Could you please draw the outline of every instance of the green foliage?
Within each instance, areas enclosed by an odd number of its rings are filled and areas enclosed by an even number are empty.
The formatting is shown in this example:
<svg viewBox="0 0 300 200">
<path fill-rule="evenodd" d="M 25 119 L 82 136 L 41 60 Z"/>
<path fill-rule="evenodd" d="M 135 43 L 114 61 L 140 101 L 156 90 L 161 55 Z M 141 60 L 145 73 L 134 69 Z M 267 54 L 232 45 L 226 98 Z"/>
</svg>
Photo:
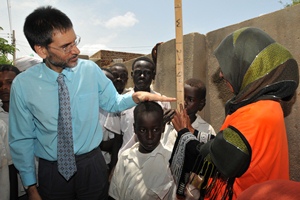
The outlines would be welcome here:
<svg viewBox="0 0 300 200">
<path fill-rule="evenodd" d="M 0 63 L 3 64 L 12 64 L 12 59 L 11 61 L 8 57 L 9 53 L 11 55 L 13 55 L 16 50 L 16 49 L 13 45 L 9 44 L 7 40 L 1 37 L 0 38 Z M 3 30 L 2 26 L 1 28 L 0 26 L 0 31 Z"/>
<path fill-rule="evenodd" d="M 284 8 L 292 6 L 300 3 L 300 0 L 292 0 L 291 3 L 287 3 L 285 4 L 280 0 L 279 3 L 281 3 L 284 7 Z"/>
</svg>

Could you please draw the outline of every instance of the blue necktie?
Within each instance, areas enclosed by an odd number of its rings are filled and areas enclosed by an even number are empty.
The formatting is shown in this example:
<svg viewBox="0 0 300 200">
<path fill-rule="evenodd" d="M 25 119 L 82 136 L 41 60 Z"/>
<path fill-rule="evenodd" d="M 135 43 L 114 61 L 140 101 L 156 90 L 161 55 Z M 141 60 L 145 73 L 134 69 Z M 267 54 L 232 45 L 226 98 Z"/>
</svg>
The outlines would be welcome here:
<svg viewBox="0 0 300 200">
<path fill-rule="evenodd" d="M 72 126 L 72 122 L 70 102 L 70 98 L 69 94 L 68 89 L 64 81 L 64 75 L 60 73 L 57 79 L 58 84 L 59 88 L 58 90 L 59 102 L 59 113 L 58 120 L 57 151 L 57 158 L 58 170 L 61 175 L 68 181 L 73 175 L 77 170 L 74 152 L 73 145 Z"/>
</svg>

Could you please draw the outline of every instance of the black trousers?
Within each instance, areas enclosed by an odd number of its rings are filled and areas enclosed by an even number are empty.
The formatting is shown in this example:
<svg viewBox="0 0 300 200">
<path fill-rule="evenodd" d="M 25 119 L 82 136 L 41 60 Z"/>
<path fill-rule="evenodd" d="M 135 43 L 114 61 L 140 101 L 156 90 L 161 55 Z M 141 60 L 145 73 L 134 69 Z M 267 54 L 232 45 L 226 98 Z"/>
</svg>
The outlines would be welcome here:
<svg viewBox="0 0 300 200">
<path fill-rule="evenodd" d="M 88 200 L 104 200 L 108 198 L 108 176 L 105 161 L 99 147 L 90 152 L 82 155 L 76 156 L 77 171 L 72 178 L 68 181 L 65 180 L 62 175 L 58 172 L 57 165 L 57 161 L 48 161 L 43 159 L 39 159 L 39 169 L 38 173 L 39 185 L 38 189 L 41 196 L 43 200 Z"/>
</svg>

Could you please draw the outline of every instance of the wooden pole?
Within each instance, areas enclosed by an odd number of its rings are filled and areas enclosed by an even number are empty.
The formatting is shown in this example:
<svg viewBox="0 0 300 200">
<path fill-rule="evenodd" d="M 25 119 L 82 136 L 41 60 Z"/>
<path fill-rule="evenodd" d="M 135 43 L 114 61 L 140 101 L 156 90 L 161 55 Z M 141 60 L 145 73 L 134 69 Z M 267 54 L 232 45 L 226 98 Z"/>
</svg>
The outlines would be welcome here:
<svg viewBox="0 0 300 200">
<path fill-rule="evenodd" d="M 177 97 L 177 109 L 179 109 L 179 105 L 184 103 L 184 66 L 183 47 L 183 34 L 182 27 L 183 29 L 182 20 L 182 1 L 180 0 L 174 0 L 175 8 L 175 17 L 176 37 L 176 77 Z"/>
<path fill-rule="evenodd" d="M 15 34 L 15 30 L 13 30 L 12 37 L 12 45 L 15 49 L 14 48 L 13 59 L 13 64 L 15 64 L 16 56 L 16 41 Z"/>
</svg>

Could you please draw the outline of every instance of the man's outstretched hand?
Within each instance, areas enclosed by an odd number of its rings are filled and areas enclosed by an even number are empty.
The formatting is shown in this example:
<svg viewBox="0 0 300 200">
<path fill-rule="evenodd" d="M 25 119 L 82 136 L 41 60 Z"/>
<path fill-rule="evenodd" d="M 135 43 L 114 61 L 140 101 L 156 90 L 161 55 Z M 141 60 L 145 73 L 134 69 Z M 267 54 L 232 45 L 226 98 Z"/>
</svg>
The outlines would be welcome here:
<svg viewBox="0 0 300 200">
<path fill-rule="evenodd" d="M 146 101 L 156 101 L 167 102 L 171 102 L 176 101 L 176 98 L 163 96 L 161 95 L 151 93 L 147 92 L 140 91 L 133 93 L 132 97 L 134 102 L 138 104 L 138 103 Z"/>
</svg>

